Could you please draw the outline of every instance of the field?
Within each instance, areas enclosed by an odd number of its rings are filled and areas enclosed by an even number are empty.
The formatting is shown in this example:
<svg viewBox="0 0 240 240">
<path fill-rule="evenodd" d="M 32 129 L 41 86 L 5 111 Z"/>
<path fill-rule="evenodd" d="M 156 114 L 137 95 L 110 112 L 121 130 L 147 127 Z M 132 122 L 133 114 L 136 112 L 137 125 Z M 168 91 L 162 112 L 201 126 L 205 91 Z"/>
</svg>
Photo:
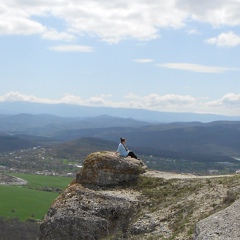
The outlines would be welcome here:
<svg viewBox="0 0 240 240">
<path fill-rule="evenodd" d="M 72 178 L 62 177 L 44 176 L 25 174 L 11 174 L 11 175 L 22 178 L 28 181 L 28 184 L 25 186 L 0 186 L 0 216 L 3 217 L 13 218 L 17 218 L 22 221 L 29 219 L 33 219 L 42 220 L 52 202 L 54 201 L 61 191 L 65 189 L 67 185 L 71 182 Z"/>
</svg>

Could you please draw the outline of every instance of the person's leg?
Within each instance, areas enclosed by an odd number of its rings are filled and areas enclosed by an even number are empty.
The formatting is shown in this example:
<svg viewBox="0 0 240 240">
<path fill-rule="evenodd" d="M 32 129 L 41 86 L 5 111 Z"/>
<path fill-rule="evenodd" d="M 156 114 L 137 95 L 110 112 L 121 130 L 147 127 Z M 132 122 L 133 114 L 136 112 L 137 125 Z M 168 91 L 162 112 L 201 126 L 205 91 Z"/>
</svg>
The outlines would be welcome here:
<svg viewBox="0 0 240 240">
<path fill-rule="evenodd" d="M 128 157 L 129 156 L 133 158 L 138 159 L 138 158 L 133 151 L 131 151 L 128 153 Z"/>
</svg>

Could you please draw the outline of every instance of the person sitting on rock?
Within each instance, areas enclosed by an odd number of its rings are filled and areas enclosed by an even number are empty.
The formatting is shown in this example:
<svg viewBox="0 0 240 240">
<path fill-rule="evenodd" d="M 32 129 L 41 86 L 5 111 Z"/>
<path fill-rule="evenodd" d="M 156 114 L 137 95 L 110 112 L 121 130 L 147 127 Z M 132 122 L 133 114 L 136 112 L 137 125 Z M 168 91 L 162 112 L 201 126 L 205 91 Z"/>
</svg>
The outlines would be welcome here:
<svg viewBox="0 0 240 240">
<path fill-rule="evenodd" d="M 139 160 L 141 159 L 137 157 L 133 151 L 128 150 L 127 146 L 126 145 L 126 139 L 124 138 L 120 138 L 120 142 L 118 146 L 118 148 L 116 152 L 116 154 L 120 153 L 118 154 L 122 157 L 126 157 L 131 156 L 129 157 L 134 158 Z"/>
</svg>

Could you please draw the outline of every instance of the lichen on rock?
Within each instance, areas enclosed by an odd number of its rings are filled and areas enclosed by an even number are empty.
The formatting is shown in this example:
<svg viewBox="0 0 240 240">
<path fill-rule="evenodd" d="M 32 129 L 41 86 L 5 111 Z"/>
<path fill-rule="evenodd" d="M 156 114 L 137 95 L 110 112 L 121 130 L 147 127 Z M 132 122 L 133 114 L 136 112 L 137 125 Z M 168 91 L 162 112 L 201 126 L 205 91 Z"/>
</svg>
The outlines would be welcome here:
<svg viewBox="0 0 240 240">
<path fill-rule="evenodd" d="M 113 152 L 97 152 L 91 154 L 85 159 L 83 168 L 77 175 L 77 182 L 83 184 L 92 184 L 100 186 L 114 185 L 134 180 L 141 174 L 145 172 L 146 166 L 141 160 L 134 159 L 129 157 L 125 158 L 119 157 Z"/>
</svg>

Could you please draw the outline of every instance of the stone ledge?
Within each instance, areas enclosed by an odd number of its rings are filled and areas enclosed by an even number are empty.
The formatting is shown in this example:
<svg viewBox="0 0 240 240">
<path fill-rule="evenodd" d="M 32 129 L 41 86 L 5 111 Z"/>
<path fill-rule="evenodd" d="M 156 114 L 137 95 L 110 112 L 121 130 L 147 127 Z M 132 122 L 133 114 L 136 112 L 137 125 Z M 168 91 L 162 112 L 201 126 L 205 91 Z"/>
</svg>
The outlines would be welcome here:
<svg viewBox="0 0 240 240">
<path fill-rule="evenodd" d="M 87 156 L 84 162 L 83 168 L 77 175 L 76 179 L 78 183 L 83 184 L 91 184 L 100 186 L 115 185 L 125 182 L 133 181 L 133 180 L 137 179 L 139 175 L 145 172 L 146 166 L 141 160 L 134 159 L 129 157 L 125 158 L 119 157 L 113 152 L 96 152 Z"/>
</svg>

